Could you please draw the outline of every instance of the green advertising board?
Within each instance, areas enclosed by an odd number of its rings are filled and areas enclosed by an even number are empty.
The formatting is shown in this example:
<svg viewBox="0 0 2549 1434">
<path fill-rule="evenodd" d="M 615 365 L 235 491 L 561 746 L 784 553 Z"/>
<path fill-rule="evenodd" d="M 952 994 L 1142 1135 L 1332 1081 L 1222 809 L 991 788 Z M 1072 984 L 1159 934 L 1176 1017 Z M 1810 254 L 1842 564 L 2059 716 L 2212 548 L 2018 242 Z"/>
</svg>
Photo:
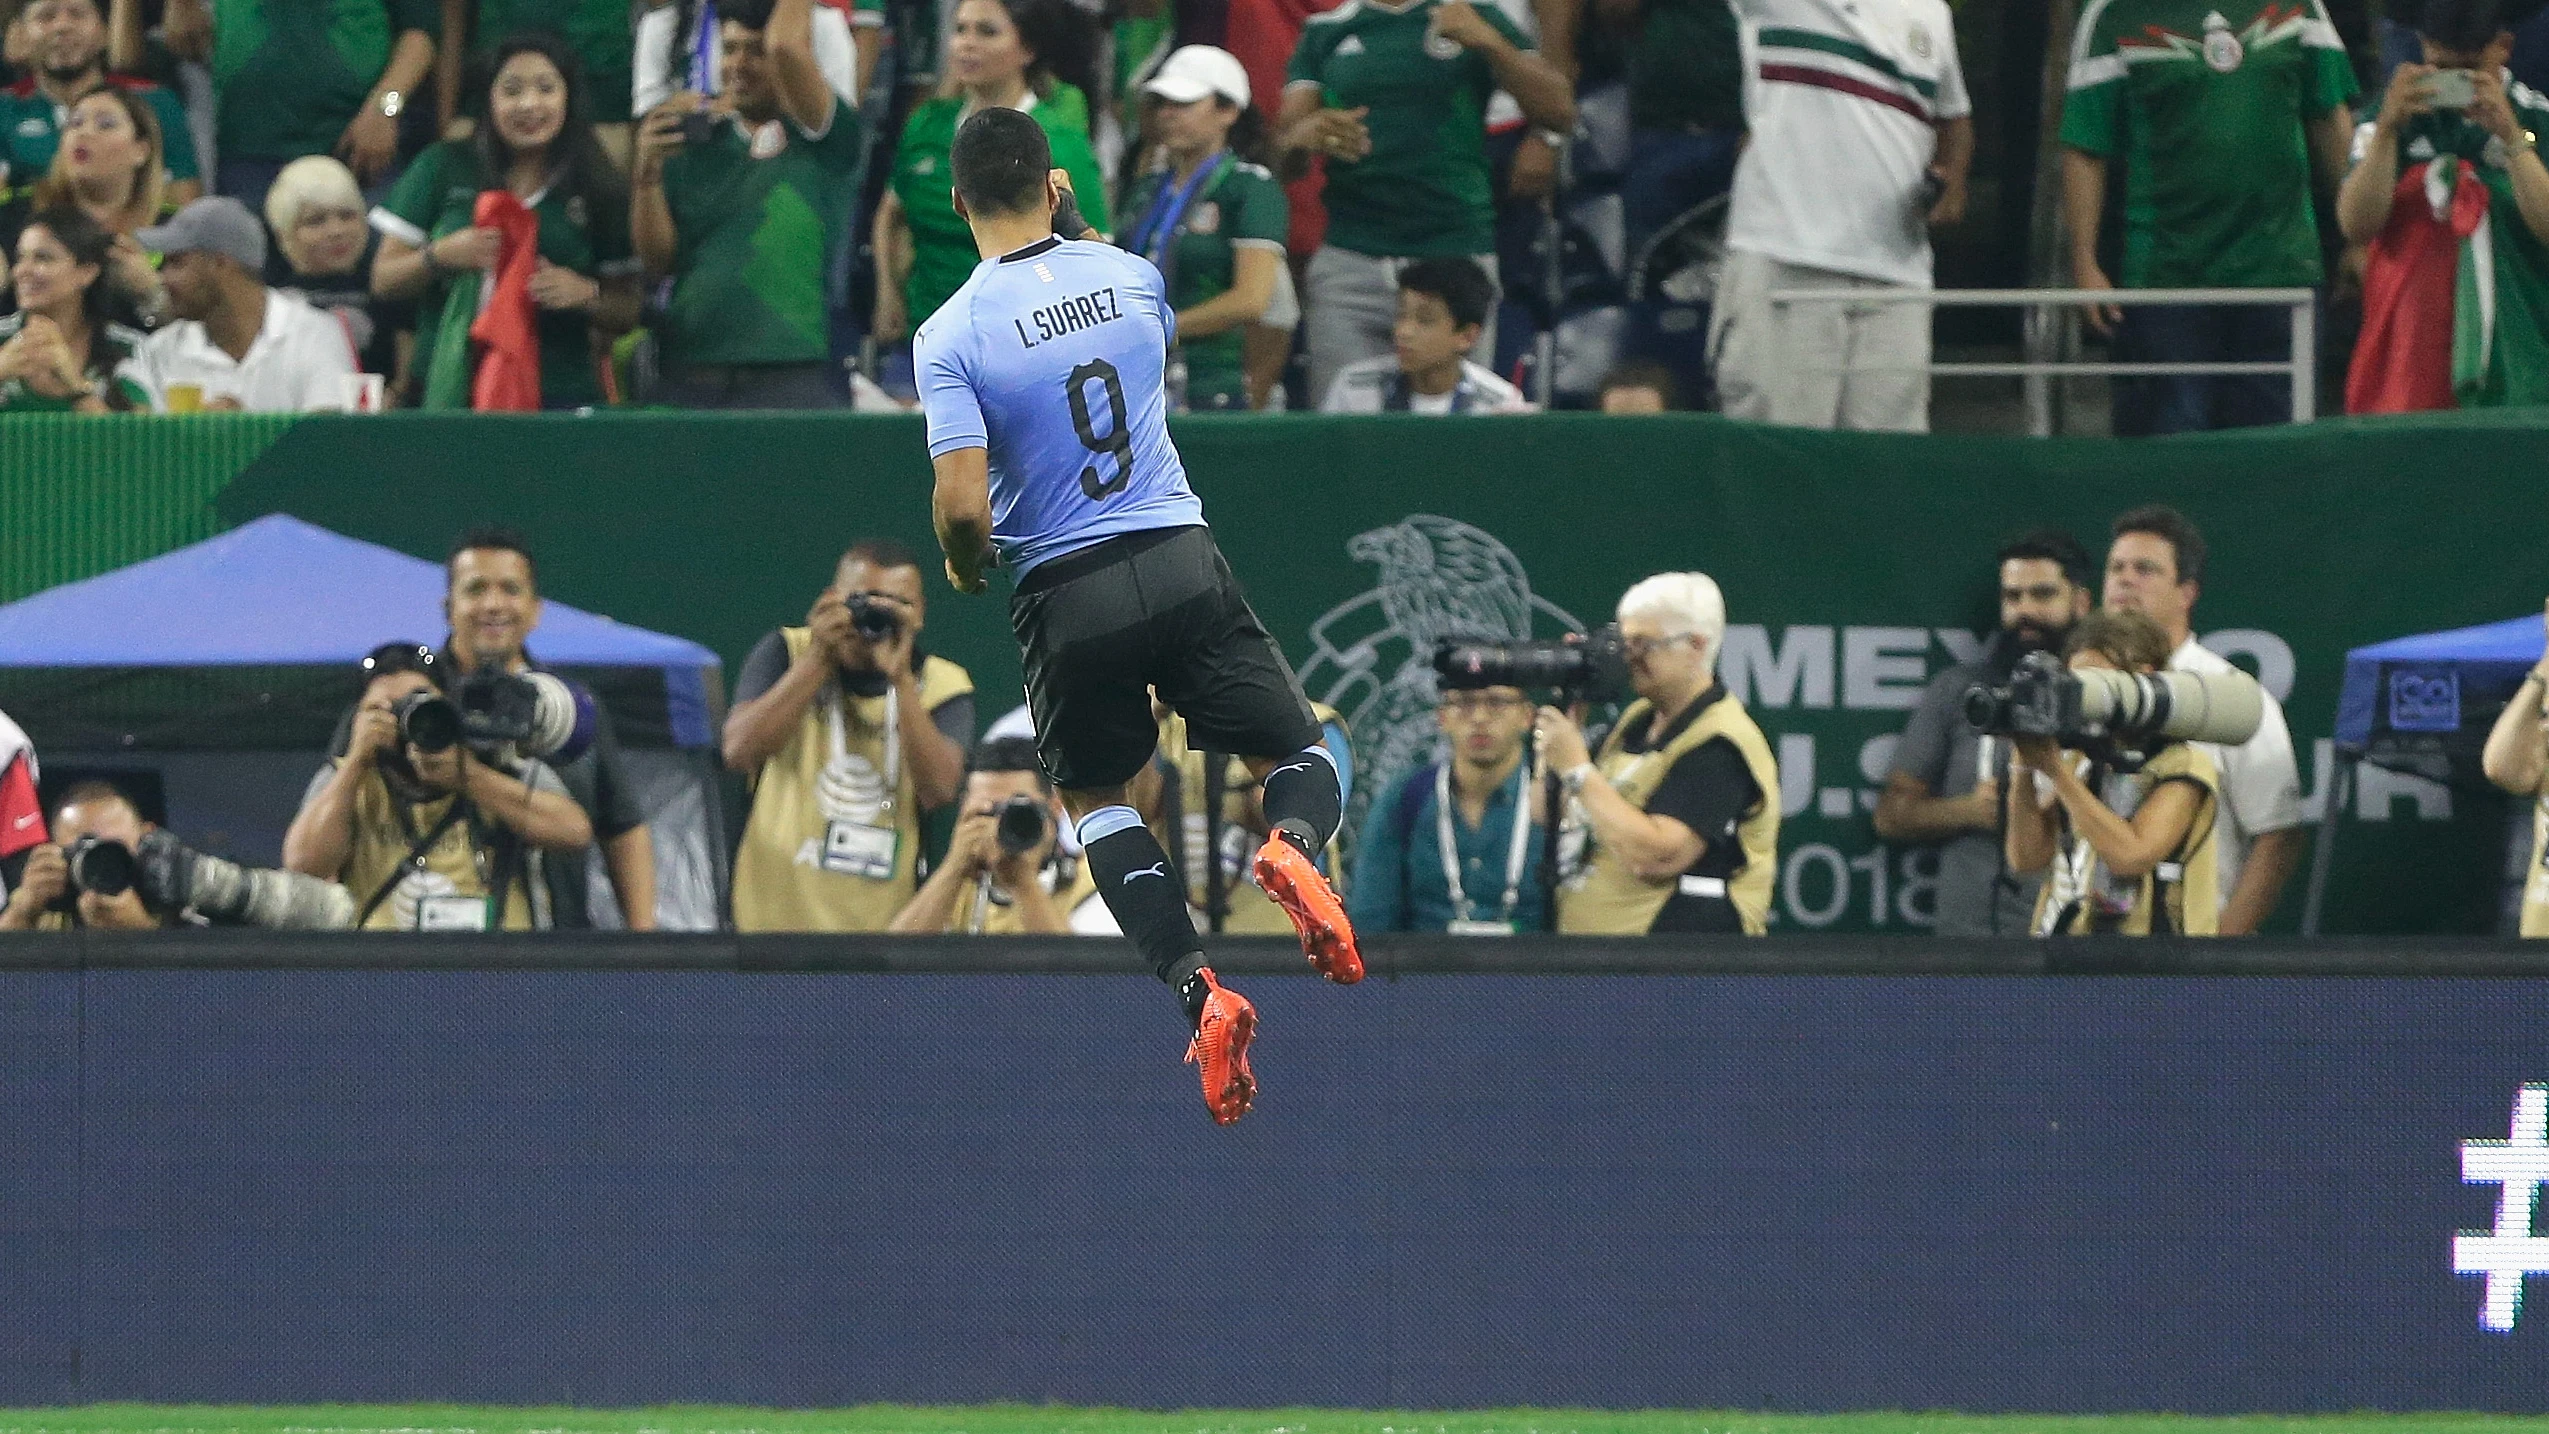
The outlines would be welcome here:
<svg viewBox="0 0 2549 1434">
<path fill-rule="evenodd" d="M 2144 502 L 2174 503 L 2204 527 L 2212 550 L 2196 627 L 2284 698 L 2313 815 L 2332 771 L 2329 737 L 2345 649 L 2389 637 L 2538 611 L 2549 571 L 2529 461 L 2545 425 L 2524 419 L 2351 423 L 2148 442 L 1844 435 L 1763 429 L 1702 416 L 1623 420 L 1556 414 L 1530 418 L 1202 418 L 1176 433 L 1222 547 L 1313 692 L 1349 715 L 1363 795 L 1429 750 L 1432 640 L 1453 633 L 1549 634 L 1606 620 L 1624 587 L 1655 570 L 1701 569 L 1722 585 L 1730 621 L 1721 673 L 1778 747 L 1784 813 L 1777 927 L 1820 931 L 1917 930 L 1928 914 L 1927 858 L 1878 843 L 1868 818 L 1908 708 L 1928 676 L 1971 652 L 1994 622 L 1989 555 L 2006 535 L 2043 523 L 2066 525 L 2098 553 L 2113 514 Z M 467 524 L 509 522 L 533 538 L 550 596 L 707 643 L 733 665 L 770 628 L 800 621 L 848 541 L 877 534 L 907 541 L 929 561 L 929 644 L 974 672 L 984 722 L 1020 700 L 1004 602 L 956 595 L 936 581 L 928 521 L 929 469 L 916 419 L 770 415 L 325 418 L 297 422 L 247 459 L 213 502 L 221 524 L 279 511 L 432 558 Z M 2501 801 L 2369 770 L 2346 813 L 2329 929 L 2361 932 L 2487 929 L 2501 870 Z M 104 491 L 167 459 L 164 444 L 94 474 Z M 0 494 L 13 502 L 31 479 L 0 461 Z M 420 638 L 438 634 L 436 614 L 416 614 Z"/>
</svg>

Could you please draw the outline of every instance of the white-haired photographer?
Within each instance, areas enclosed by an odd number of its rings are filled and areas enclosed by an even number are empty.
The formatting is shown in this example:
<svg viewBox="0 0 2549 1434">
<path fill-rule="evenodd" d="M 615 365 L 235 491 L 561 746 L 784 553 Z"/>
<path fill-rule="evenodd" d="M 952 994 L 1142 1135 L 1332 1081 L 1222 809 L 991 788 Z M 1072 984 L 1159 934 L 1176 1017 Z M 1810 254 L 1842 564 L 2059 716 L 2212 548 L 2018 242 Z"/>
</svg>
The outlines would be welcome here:
<svg viewBox="0 0 2549 1434">
<path fill-rule="evenodd" d="M 1724 601 L 1715 581 L 1701 573 L 1663 573 L 1645 579 L 1625 592 L 1617 608 L 1619 640 L 1636 697 L 1595 752 L 1590 751 L 1576 715 L 1542 707 L 1536 729 L 1549 769 L 1558 773 L 1568 799 L 1561 837 L 1558 930 L 1566 934 L 1764 933 L 1776 876 L 1779 783 L 1774 753 L 1757 725 L 1717 678 L 1716 667 L 1725 629 Z"/>
</svg>

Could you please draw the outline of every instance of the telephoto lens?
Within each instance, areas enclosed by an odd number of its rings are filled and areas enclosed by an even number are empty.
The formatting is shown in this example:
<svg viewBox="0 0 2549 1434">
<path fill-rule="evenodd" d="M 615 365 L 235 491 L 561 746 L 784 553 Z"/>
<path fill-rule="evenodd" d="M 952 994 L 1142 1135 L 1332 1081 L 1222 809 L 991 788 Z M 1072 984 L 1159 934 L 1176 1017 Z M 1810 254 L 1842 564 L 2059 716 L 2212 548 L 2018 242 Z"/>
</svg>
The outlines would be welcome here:
<svg viewBox="0 0 2549 1434">
<path fill-rule="evenodd" d="M 402 743 L 428 753 L 446 752 L 461 740 L 463 725 L 460 710 L 449 700 L 433 690 L 419 690 L 399 699 L 393 707 Z"/>
<path fill-rule="evenodd" d="M 1014 796 L 1005 800 L 996 808 L 998 844 L 1004 853 L 1015 856 L 1031 852 L 1044 842 L 1047 832 L 1047 813 L 1044 803 L 1029 796 Z"/>
<path fill-rule="evenodd" d="M 70 884 L 80 892 L 109 897 L 121 895 L 133 887 L 137 873 L 135 853 L 122 843 L 92 835 L 79 838 L 65 850 Z"/>
</svg>

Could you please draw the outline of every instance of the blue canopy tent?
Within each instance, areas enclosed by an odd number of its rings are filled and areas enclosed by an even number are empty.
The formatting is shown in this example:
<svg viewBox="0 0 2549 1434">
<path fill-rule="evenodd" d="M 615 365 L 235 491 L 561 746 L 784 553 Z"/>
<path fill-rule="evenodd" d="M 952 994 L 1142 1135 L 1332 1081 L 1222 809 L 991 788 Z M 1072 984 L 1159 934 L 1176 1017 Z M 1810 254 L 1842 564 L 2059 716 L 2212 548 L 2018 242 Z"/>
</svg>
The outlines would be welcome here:
<svg viewBox="0 0 2549 1434">
<path fill-rule="evenodd" d="M 2419 776 L 2469 792 L 2493 792 L 2480 767 L 2486 735 L 2525 676 L 2540 661 L 2548 641 L 2539 615 L 2469 627 L 2402 637 L 2349 651 L 2335 725 L 2336 769 L 2328 787 L 2304 914 L 2304 934 L 2318 934 L 2339 818 L 2362 763 Z"/>
<path fill-rule="evenodd" d="M 438 642 L 446 631 L 442 566 L 274 514 L 203 542 L 0 607 L 0 705 L 27 730 L 49 765 L 149 766 L 171 778 L 172 816 L 191 809 L 224 813 L 238 854 L 267 861 L 293 811 L 287 804 L 265 821 L 246 815 L 238 786 L 256 787 L 262 808 L 274 808 L 278 772 L 308 775 L 358 690 L 355 663 L 384 642 Z M 529 646 L 540 662 L 590 685 L 608 706 L 656 836 L 659 920 L 693 928 L 716 924 L 726 858 L 715 749 L 723 702 L 721 663 L 705 646 L 548 601 Z M 597 909 L 617 918 L 594 862 Z M 195 792 L 177 801 L 175 767 Z"/>
</svg>

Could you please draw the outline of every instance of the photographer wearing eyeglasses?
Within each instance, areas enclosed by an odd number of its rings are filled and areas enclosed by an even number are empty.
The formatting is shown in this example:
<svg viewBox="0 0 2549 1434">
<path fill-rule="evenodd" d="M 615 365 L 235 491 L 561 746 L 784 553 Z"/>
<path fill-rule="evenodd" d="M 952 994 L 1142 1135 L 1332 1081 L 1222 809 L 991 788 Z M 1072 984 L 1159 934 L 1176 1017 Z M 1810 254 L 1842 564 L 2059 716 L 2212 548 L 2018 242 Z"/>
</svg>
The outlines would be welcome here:
<svg viewBox="0 0 2549 1434">
<path fill-rule="evenodd" d="M 1357 931 L 1419 931 L 1469 935 L 1497 935 L 1549 929 L 1541 874 L 1544 827 L 1539 784 L 1527 754 L 1536 711 L 1522 688 L 1502 685 L 1442 692 L 1436 716 L 1449 750 L 1443 760 L 1420 767 L 1392 782 L 1372 804 L 1359 841 L 1348 901 L 1349 917 Z"/>
<path fill-rule="evenodd" d="M 1050 778 L 1040 767 L 1032 737 L 987 740 L 974 752 L 963 793 L 963 808 L 946 855 L 887 929 L 897 934 L 1048 935 L 1120 935 L 1120 930 L 1082 859 L 1058 846 L 1066 815 Z"/>
<path fill-rule="evenodd" d="M 1536 726 L 1542 758 L 1559 777 L 1568 801 L 1561 836 L 1558 930 L 1565 934 L 1765 933 L 1775 881 L 1779 783 L 1775 755 L 1757 725 L 1715 676 L 1725 625 L 1723 597 L 1713 580 L 1701 573 L 1663 573 L 1632 586 L 1617 606 L 1620 637 L 1637 697 L 1593 755 L 1575 719 L 1552 707 L 1541 708 Z"/>
<path fill-rule="evenodd" d="M 538 761 L 475 751 L 464 740 L 462 711 L 444 694 L 443 662 L 431 648 L 405 643 L 386 645 L 363 660 L 365 687 L 346 752 L 317 774 L 283 843 L 286 869 L 345 884 L 358 901 L 357 926 L 375 930 L 548 930 L 552 915 L 543 866 L 543 852 L 578 852 L 592 843 L 592 824 L 552 770 Z"/>
<path fill-rule="evenodd" d="M 723 727 L 723 760 L 752 782 L 753 802 L 733 872 L 733 920 L 741 931 L 883 931 L 916 891 L 922 813 L 956 799 L 974 729 L 973 683 L 962 667 L 922 651 L 926 612 L 920 563 L 909 549 L 891 540 L 866 540 L 849 548 L 803 624 L 765 635 L 737 675 L 733 707 Z"/>
</svg>

